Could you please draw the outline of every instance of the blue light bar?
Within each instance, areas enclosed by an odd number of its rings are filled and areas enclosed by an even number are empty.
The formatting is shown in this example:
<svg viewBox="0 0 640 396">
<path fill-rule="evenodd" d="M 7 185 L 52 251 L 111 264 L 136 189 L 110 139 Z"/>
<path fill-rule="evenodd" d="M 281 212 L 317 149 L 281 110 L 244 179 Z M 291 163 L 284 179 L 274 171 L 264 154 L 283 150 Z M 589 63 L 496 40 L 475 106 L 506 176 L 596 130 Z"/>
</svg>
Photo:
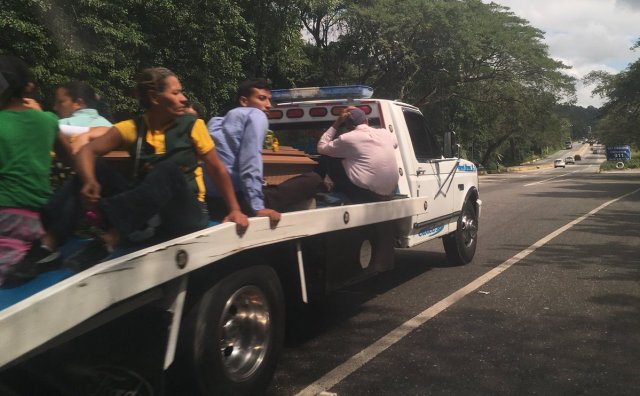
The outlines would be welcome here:
<svg viewBox="0 0 640 396">
<path fill-rule="evenodd" d="M 373 94 L 373 90 L 371 87 L 362 85 L 351 85 L 349 86 L 338 86 L 316 87 L 297 88 L 287 89 L 276 89 L 271 91 L 272 97 L 272 101 L 277 102 L 281 102 L 301 100 L 324 99 L 363 99 L 370 98 Z"/>
</svg>

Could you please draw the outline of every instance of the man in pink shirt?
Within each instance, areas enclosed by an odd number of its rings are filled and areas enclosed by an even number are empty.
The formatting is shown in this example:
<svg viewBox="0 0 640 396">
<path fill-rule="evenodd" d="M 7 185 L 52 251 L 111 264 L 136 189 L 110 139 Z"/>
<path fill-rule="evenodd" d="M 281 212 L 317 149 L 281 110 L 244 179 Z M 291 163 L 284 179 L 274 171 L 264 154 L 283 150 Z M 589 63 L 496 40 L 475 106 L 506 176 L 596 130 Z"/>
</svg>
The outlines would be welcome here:
<svg viewBox="0 0 640 396">
<path fill-rule="evenodd" d="M 395 153 L 397 142 L 395 135 L 385 129 L 379 129 L 370 127 L 365 113 L 360 109 L 353 107 L 348 107 L 320 139 L 317 145 L 318 153 L 332 158 L 321 158 L 321 165 L 334 183 L 337 190 L 343 192 L 355 203 L 388 200 L 395 191 L 399 177 L 399 173 Z M 348 131 L 335 138 L 338 129 L 343 123 Z"/>
</svg>

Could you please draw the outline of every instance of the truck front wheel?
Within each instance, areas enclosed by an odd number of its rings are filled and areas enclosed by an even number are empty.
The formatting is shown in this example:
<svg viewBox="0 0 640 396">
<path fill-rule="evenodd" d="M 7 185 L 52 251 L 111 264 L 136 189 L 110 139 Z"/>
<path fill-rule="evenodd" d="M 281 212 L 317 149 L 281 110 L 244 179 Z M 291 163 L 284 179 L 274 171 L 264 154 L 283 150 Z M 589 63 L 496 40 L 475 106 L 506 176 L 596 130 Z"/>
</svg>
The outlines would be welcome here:
<svg viewBox="0 0 640 396">
<path fill-rule="evenodd" d="M 467 201 L 464 205 L 457 224 L 457 230 L 451 234 L 444 236 L 443 241 L 444 248 L 448 259 L 451 264 L 460 265 L 469 263 L 473 259 L 475 252 L 477 243 L 478 223 L 478 217 L 474 206 L 471 201 Z"/>
<path fill-rule="evenodd" d="M 274 270 L 267 266 L 254 266 L 231 274 L 221 280 L 203 295 L 192 311 L 187 328 L 187 349 L 190 371 L 195 374 L 201 393 L 205 395 L 250 395 L 263 393 L 271 380 L 283 342 L 284 330 L 284 300 L 280 282 Z"/>
</svg>

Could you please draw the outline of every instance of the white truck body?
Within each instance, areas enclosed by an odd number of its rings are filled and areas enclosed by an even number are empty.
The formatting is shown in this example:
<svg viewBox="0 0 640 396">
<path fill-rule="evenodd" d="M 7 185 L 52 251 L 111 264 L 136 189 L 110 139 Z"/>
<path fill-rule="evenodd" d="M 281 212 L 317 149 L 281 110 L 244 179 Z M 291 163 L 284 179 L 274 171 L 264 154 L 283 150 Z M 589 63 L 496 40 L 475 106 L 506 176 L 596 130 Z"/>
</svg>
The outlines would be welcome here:
<svg viewBox="0 0 640 396">
<path fill-rule="evenodd" d="M 274 281 L 283 285 L 295 279 L 292 296 L 304 302 L 338 287 L 391 268 L 393 263 L 393 247 L 406 248 L 443 236 L 447 253 L 463 249 L 457 260 L 469 262 L 475 250 L 477 223 L 481 205 L 478 190 L 477 170 L 471 162 L 459 158 L 442 156 L 439 145 L 427 130 L 418 108 L 394 101 L 370 99 L 356 100 L 345 99 L 292 102 L 275 106 L 270 115 L 270 122 L 277 136 L 280 129 L 294 124 L 298 127 L 312 126 L 318 134 L 335 120 L 337 112 L 346 105 L 355 105 L 367 110 L 371 123 L 380 125 L 396 135 L 398 141 L 397 158 L 400 176 L 397 192 L 399 198 L 390 201 L 328 207 L 285 213 L 276 229 L 271 229 L 267 218 L 251 218 L 248 232 L 240 238 L 236 233 L 234 224 L 221 224 L 104 262 L 68 278 L 0 311 L 0 371 L 20 370 L 34 358 L 73 342 L 75 338 L 92 332 L 148 305 L 153 305 L 170 316 L 159 369 L 172 367 L 187 317 L 186 310 L 195 310 L 199 319 L 204 296 L 217 292 L 219 285 L 232 283 L 235 272 L 250 272 L 254 264 L 272 267 L 279 278 Z M 210 376 L 224 378 L 227 384 L 220 388 L 202 379 L 199 390 L 203 393 L 250 393 L 267 383 L 271 376 L 275 363 L 281 342 L 276 337 L 263 348 L 276 351 L 262 356 L 248 375 L 238 376 L 225 363 Z M 273 321 L 271 332 L 283 332 L 275 318 L 280 314 L 267 306 L 267 312 Z M 343 252 L 336 242 L 347 238 L 351 240 L 350 252 Z M 464 252 L 465 241 L 461 227 L 466 229 L 468 252 Z M 294 117 L 288 118 L 287 112 L 293 109 Z M 347 260 L 356 262 L 353 266 L 347 265 Z M 272 306 L 279 302 L 267 299 Z M 118 391 L 127 391 L 123 384 Z"/>
</svg>

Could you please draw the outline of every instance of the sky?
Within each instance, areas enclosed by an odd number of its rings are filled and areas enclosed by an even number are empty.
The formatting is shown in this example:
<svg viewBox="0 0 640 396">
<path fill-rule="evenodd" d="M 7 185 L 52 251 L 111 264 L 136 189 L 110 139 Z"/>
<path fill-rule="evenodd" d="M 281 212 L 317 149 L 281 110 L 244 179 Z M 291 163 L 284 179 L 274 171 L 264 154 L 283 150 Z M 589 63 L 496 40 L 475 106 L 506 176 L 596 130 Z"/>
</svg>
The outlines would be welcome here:
<svg viewBox="0 0 640 396">
<path fill-rule="evenodd" d="M 640 36 L 640 0 L 492 0 L 496 3 L 508 7 L 516 15 L 529 21 L 530 25 L 545 32 L 545 42 L 549 47 L 550 56 L 573 68 L 566 72 L 579 80 L 592 70 L 603 70 L 614 74 L 627 68 L 629 64 L 640 58 L 640 47 L 634 51 L 630 49 Z M 590 105 L 598 107 L 604 102 L 599 96 L 591 97 L 592 86 L 584 86 L 579 82 L 576 87 L 578 100 L 577 105 L 586 107 Z"/>
</svg>

